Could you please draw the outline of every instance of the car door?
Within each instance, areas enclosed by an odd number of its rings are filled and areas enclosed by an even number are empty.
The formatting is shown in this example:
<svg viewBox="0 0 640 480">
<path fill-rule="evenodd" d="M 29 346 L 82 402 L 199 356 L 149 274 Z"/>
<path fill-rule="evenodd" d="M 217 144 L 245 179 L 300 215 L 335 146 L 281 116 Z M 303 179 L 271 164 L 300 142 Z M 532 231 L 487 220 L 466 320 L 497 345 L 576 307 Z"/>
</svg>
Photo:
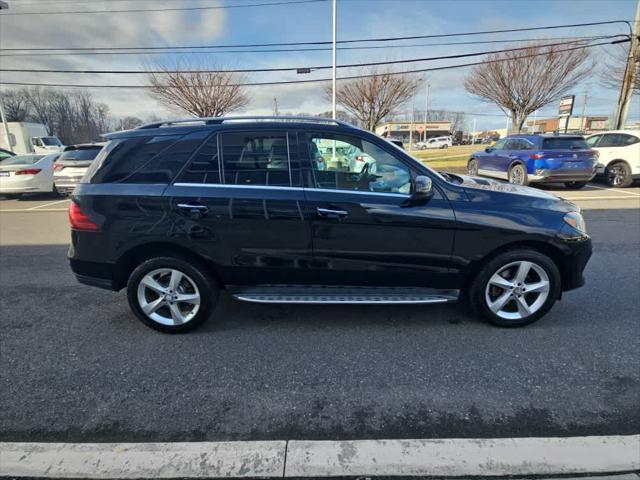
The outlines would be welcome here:
<svg viewBox="0 0 640 480">
<path fill-rule="evenodd" d="M 308 280 L 312 249 L 309 219 L 303 210 L 304 192 L 300 182 L 301 177 L 295 132 L 262 130 L 244 130 L 235 128 L 210 137 L 194 155 L 190 162 L 166 192 L 170 198 L 174 221 L 172 235 L 181 237 L 189 247 L 212 261 L 223 283 L 232 285 L 255 284 L 281 284 L 304 283 Z"/>
<path fill-rule="evenodd" d="M 436 187 L 434 197 L 423 205 L 407 206 L 416 171 L 410 158 L 402 158 L 401 153 L 377 140 L 332 132 L 323 132 L 301 134 L 301 150 L 309 157 L 319 144 L 330 142 L 349 144 L 374 160 L 366 170 L 331 169 L 320 171 L 314 168 L 315 162 L 310 162 L 309 184 L 305 191 L 308 210 L 315 212 L 311 225 L 313 244 L 313 263 L 317 283 L 327 285 L 427 286 L 442 287 L 449 279 L 455 220 L 453 211 L 448 201 Z"/>
<path fill-rule="evenodd" d="M 481 170 L 480 174 L 484 175 L 501 177 L 500 172 L 503 171 L 499 169 L 499 157 L 502 155 L 507 139 L 499 139 L 494 146 L 485 148 L 485 151 L 483 155 L 479 157 L 479 170 Z"/>
</svg>

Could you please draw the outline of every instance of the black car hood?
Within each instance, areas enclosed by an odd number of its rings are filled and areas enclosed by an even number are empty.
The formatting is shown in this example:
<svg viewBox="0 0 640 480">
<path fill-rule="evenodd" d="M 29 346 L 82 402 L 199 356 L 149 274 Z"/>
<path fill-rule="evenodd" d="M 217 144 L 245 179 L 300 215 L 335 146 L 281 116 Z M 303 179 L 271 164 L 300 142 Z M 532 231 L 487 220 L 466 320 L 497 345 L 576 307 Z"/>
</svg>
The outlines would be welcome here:
<svg viewBox="0 0 640 480">
<path fill-rule="evenodd" d="M 456 175 L 463 180 L 462 187 L 473 189 L 487 190 L 504 193 L 508 193 L 529 196 L 551 200 L 560 200 L 560 198 L 554 194 L 543 190 L 529 187 L 516 185 L 509 183 L 487 178 L 479 177 L 475 177 L 464 175 Z"/>
</svg>

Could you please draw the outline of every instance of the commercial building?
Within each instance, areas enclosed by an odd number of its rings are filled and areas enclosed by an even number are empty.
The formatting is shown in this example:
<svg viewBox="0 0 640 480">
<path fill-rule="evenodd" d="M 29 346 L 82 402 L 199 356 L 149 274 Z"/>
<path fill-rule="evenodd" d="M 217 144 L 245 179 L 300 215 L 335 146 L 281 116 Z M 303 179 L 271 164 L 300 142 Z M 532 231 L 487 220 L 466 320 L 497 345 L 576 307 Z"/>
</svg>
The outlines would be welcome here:
<svg viewBox="0 0 640 480">
<path fill-rule="evenodd" d="M 588 116 L 586 117 L 570 117 L 566 132 L 583 132 L 588 133 L 608 130 L 608 116 Z M 560 119 L 556 118 L 540 119 L 535 120 L 535 124 L 532 120 L 526 122 L 526 133 L 552 133 L 557 131 L 564 132 L 564 126 L 560 127 Z"/>
<path fill-rule="evenodd" d="M 426 138 L 451 135 L 451 122 L 445 121 L 430 121 L 428 122 L 386 122 L 381 124 L 376 127 L 375 132 L 382 137 L 396 139 L 408 143 L 411 137 L 414 142 L 420 141 Z M 411 130 L 414 133 L 411 135 Z"/>
</svg>

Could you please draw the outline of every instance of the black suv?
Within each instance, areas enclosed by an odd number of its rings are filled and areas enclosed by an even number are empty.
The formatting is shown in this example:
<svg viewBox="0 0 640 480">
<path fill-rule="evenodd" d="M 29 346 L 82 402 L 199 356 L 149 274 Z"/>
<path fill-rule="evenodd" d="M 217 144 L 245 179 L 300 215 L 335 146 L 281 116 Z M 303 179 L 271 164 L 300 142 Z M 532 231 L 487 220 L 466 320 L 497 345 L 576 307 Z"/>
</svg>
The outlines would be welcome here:
<svg viewBox="0 0 640 480">
<path fill-rule="evenodd" d="M 546 192 L 486 179 L 434 172 L 385 139 L 336 120 L 298 117 L 234 117 L 183 120 L 150 124 L 133 130 L 104 135 L 109 140 L 73 193 L 69 214 L 73 238 L 69 253 L 71 268 L 81 283 L 116 290 L 126 287 L 131 310 L 147 325 L 164 332 L 183 332 L 200 324 L 211 315 L 223 288 L 237 300 L 262 303 L 425 304 L 467 299 L 474 310 L 497 326 L 521 326 L 542 317 L 565 291 L 584 285 L 583 272 L 592 250 L 578 207 Z"/>
</svg>

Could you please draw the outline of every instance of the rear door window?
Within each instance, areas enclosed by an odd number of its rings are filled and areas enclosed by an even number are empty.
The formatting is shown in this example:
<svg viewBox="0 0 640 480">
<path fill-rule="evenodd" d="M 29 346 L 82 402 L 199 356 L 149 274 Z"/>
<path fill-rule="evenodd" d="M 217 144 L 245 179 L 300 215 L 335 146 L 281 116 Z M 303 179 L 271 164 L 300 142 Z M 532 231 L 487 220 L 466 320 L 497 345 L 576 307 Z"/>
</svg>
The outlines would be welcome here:
<svg viewBox="0 0 640 480">
<path fill-rule="evenodd" d="M 542 148 L 545 150 L 557 150 L 580 149 L 587 149 L 589 148 L 585 140 L 581 137 L 560 137 L 556 138 L 544 138 Z"/>
<path fill-rule="evenodd" d="M 221 143 L 222 170 L 225 184 L 251 186 L 292 186 L 292 172 L 290 168 L 290 157 L 289 134 L 285 132 L 248 132 L 244 131 L 223 133 L 220 137 Z M 299 170 L 298 164 L 292 166 L 295 171 Z"/>
<path fill-rule="evenodd" d="M 176 182 L 183 183 L 212 184 L 221 184 L 221 169 L 218 142 L 218 135 L 213 135 L 197 150 L 188 166 L 183 170 Z"/>
<path fill-rule="evenodd" d="M 598 148 L 605 147 L 615 147 L 620 146 L 621 142 L 621 134 L 604 134 L 598 144 Z"/>
</svg>

